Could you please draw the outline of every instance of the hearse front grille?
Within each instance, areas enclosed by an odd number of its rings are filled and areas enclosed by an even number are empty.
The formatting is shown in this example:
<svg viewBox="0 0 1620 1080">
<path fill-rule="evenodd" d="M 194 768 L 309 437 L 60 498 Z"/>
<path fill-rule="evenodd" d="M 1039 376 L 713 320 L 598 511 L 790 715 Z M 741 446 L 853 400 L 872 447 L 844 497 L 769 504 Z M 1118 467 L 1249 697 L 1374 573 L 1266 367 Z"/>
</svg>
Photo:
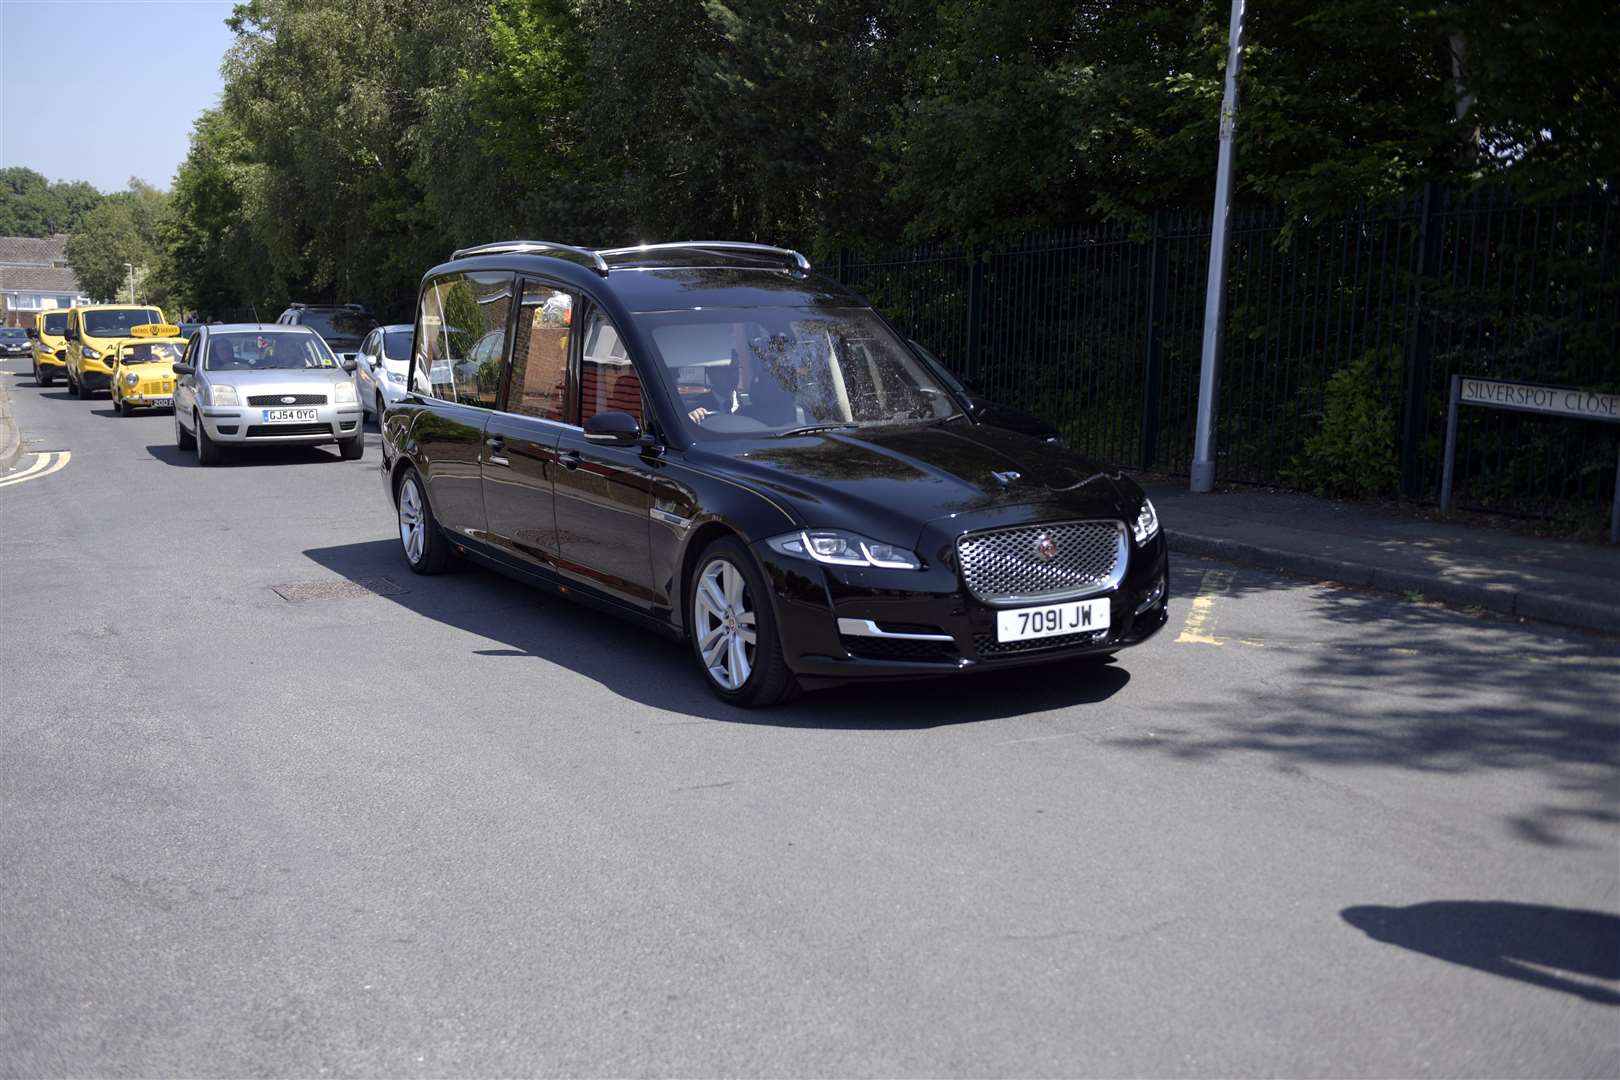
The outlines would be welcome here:
<svg viewBox="0 0 1620 1080">
<path fill-rule="evenodd" d="M 978 600 L 993 604 L 1038 603 L 1104 591 L 1116 587 L 1125 575 L 1128 553 L 1124 523 L 1117 521 L 1083 521 L 1050 523 L 972 533 L 960 537 L 956 544 L 964 584 Z"/>
</svg>

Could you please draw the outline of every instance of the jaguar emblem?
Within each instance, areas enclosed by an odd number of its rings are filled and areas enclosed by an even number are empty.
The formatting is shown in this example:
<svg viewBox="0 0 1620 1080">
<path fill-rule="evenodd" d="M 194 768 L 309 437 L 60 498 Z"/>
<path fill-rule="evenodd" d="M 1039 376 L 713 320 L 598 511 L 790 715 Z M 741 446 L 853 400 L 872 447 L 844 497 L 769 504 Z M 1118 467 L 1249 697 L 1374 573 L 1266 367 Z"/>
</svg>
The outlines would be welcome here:
<svg viewBox="0 0 1620 1080">
<path fill-rule="evenodd" d="M 1055 558 L 1058 553 L 1058 547 L 1050 536 L 1044 533 L 1036 540 L 1036 553 L 1042 560 L 1049 561 Z"/>
<path fill-rule="evenodd" d="M 285 395 L 280 398 L 280 401 L 284 404 L 295 404 L 297 399 L 296 396 L 290 395 Z"/>
</svg>

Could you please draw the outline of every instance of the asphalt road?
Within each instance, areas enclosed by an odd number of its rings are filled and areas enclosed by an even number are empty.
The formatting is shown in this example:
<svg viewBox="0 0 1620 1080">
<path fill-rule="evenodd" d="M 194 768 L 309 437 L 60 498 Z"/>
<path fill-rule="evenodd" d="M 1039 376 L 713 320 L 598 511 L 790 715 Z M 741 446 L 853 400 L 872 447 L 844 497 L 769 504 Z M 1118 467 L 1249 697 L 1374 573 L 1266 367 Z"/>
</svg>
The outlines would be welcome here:
<svg viewBox="0 0 1620 1080">
<path fill-rule="evenodd" d="M 1620 1063 L 1620 643 L 1206 563 L 1176 564 L 1171 626 L 1112 665 L 809 695 L 789 708 L 750 714 L 715 702 L 682 647 L 480 571 L 415 579 L 400 558 L 374 449 L 346 464 L 330 449 L 277 452 L 208 471 L 174 448 L 169 414 L 126 418 L 33 384 L 16 363 L 3 365 L 29 452 L 0 489 L 0 1073 L 7 1075 L 520 1074 L 1616 1076 Z"/>
</svg>

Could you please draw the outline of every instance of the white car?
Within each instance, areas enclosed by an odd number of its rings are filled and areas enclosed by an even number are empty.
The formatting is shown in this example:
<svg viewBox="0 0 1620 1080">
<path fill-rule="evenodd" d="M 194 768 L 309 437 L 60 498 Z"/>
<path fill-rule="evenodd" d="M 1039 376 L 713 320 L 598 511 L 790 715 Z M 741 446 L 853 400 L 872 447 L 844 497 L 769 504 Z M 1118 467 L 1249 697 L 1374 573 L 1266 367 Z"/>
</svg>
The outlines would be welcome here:
<svg viewBox="0 0 1620 1080">
<path fill-rule="evenodd" d="M 357 395 L 367 415 L 380 421 L 387 408 L 405 397 L 413 329 L 410 324 L 394 324 L 374 328 L 364 339 L 356 354 L 357 365 L 354 377 Z"/>
</svg>

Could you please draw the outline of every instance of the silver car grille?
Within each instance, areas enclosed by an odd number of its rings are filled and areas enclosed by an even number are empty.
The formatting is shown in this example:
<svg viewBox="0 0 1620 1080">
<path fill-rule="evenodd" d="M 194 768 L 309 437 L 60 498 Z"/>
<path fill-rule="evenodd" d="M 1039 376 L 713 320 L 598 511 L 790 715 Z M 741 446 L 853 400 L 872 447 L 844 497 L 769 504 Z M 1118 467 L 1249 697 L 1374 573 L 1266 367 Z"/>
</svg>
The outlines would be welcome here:
<svg viewBox="0 0 1620 1080">
<path fill-rule="evenodd" d="M 1125 575 L 1128 553 L 1124 523 L 1117 521 L 1082 521 L 1044 524 L 966 534 L 957 540 L 957 553 L 964 582 L 975 597 L 989 604 L 1036 603 L 1106 591 L 1117 586 Z"/>
<path fill-rule="evenodd" d="M 293 406 L 326 405 L 329 397 L 325 394 L 305 394 L 274 394 L 252 395 L 248 397 L 248 404 L 252 406 Z"/>
</svg>

